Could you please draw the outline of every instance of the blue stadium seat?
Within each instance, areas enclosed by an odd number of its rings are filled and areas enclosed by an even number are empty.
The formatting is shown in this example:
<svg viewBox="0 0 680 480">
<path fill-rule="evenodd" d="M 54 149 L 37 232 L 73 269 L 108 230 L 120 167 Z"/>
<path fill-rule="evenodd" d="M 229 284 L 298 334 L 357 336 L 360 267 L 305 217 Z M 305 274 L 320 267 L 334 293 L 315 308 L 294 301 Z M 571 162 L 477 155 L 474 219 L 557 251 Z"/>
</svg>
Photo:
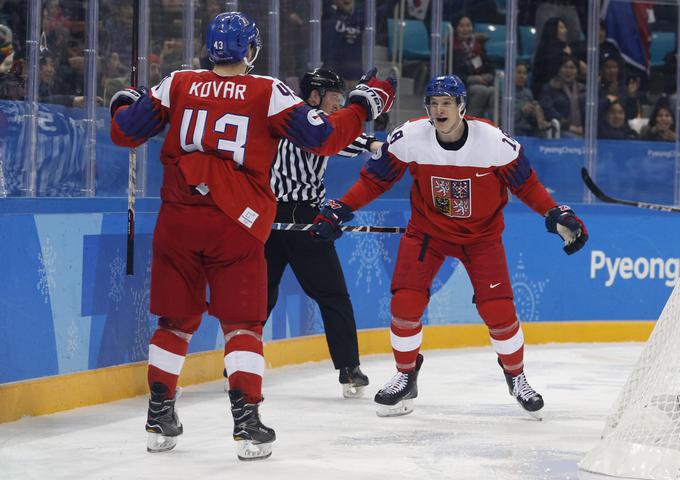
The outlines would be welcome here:
<svg viewBox="0 0 680 480">
<path fill-rule="evenodd" d="M 664 63 L 664 57 L 675 49 L 676 44 L 674 32 L 655 32 L 651 34 L 650 45 L 650 63 L 652 67 L 661 67 Z"/>
<path fill-rule="evenodd" d="M 404 31 L 404 59 L 419 60 L 429 60 L 431 55 L 430 48 L 430 38 L 426 27 L 423 21 L 406 19 Z M 388 51 L 390 56 L 392 55 L 394 38 L 394 19 L 388 17 Z M 442 39 L 447 34 L 449 22 L 442 22 L 441 31 Z M 443 48 L 441 53 L 444 54 Z"/>
<path fill-rule="evenodd" d="M 490 59 L 496 61 L 501 61 L 505 58 L 506 36 L 507 29 L 505 25 L 499 24 L 477 23 L 475 26 L 475 31 L 479 33 L 483 33 L 487 35 L 488 39 L 485 45 L 486 52 Z"/>
</svg>

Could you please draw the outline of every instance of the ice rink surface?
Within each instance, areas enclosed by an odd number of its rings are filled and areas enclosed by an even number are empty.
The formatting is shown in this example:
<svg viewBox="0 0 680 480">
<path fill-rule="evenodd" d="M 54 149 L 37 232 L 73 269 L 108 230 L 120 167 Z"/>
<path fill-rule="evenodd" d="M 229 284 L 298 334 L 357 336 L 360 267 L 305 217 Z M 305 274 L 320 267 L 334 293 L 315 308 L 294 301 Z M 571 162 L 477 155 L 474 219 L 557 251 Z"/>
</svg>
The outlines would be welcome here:
<svg viewBox="0 0 680 480">
<path fill-rule="evenodd" d="M 344 400 L 331 362 L 311 363 L 265 371 L 263 423 L 276 429 L 277 439 L 271 459 L 254 462 L 238 462 L 231 434 L 232 422 L 222 381 L 185 388 L 176 405 L 185 430 L 173 452 L 147 454 L 144 427 L 148 398 L 141 397 L 0 425 L 0 480 L 29 480 L 170 479 L 317 480 L 394 479 L 427 480 L 432 479 L 491 480 L 578 479 L 577 464 L 599 438 L 607 414 L 641 350 L 641 343 L 528 345 L 525 359 L 527 379 L 545 398 L 544 421 L 533 420 L 511 399 L 491 348 L 424 351 L 425 360 L 419 378 L 419 396 L 415 401 L 415 412 L 404 417 L 377 418 L 371 397 L 395 372 L 392 355 L 364 356 L 362 368 L 372 381 L 363 399 Z"/>
</svg>

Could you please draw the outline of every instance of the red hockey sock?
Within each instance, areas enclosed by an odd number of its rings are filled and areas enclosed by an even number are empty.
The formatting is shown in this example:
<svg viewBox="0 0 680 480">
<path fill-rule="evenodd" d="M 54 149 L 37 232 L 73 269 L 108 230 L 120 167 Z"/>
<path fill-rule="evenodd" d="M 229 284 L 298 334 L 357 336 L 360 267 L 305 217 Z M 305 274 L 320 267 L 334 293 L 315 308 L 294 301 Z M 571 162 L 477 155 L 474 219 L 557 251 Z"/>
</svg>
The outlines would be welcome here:
<svg viewBox="0 0 680 480">
<path fill-rule="evenodd" d="M 523 370 L 523 362 L 524 340 L 523 333 L 511 299 L 496 299 L 483 302 L 477 304 L 478 312 L 488 327 L 492 345 L 503 365 L 505 371 L 514 376 L 519 375 Z"/>
<path fill-rule="evenodd" d="M 391 343 L 398 371 L 405 373 L 414 369 L 416 364 L 416 360 L 422 343 L 422 326 L 421 319 L 428 302 L 428 297 L 425 292 L 413 290 L 402 289 L 394 292 L 391 301 L 391 308 L 392 316 L 390 328 Z"/>
<path fill-rule="evenodd" d="M 262 337 L 262 324 L 223 324 L 223 330 L 225 334 L 225 354 L 224 361 L 228 377 L 230 390 L 240 390 L 248 403 L 258 403 L 262 401 L 262 379 L 264 368 L 264 363 Z"/>
<path fill-rule="evenodd" d="M 164 317 L 159 318 L 158 327 L 150 340 L 149 351 L 148 382 L 150 388 L 155 383 L 161 383 L 166 385 L 168 390 L 167 397 L 174 398 L 179 375 L 181 371 L 192 335 L 200 323 L 201 316 L 182 319 L 172 319 Z"/>
</svg>

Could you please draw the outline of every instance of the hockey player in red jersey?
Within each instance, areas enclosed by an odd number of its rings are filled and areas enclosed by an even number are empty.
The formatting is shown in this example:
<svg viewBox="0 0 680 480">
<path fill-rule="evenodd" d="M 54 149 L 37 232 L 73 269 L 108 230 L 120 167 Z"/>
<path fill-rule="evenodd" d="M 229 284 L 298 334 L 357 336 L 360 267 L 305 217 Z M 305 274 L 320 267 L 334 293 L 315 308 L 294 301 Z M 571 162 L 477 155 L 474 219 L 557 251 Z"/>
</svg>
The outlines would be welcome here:
<svg viewBox="0 0 680 480">
<path fill-rule="evenodd" d="M 360 135 L 364 122 L 390 109 L 394 93 L 394 81 L 379 81 L 371 71 L 349 95 L 348 106 L 329 116 L 321 115 L 295 96 L 285 84 L 272 77 L 249 75 L 261 45 L 257 26 L 241 12 L 219 13 L 209 24 L 206 39 L 209 57 L 215 70 L 175 71 L 147 92 L 141 89 L 126 89 L 115 94 L 111 103 L 112 120 L 111 135 L 116 144 L 134 148 L 169 126 L 161 152 L 163 170 L 162 203 L 154 233 L 150 310 L 161 318 L 149 346 L 148 380 L 151 393 L 146 429 L 149 433 L 147 449 L 152 452 L 172 449 L 183 429 L 175 411 L 176 386 L 192 336 L 206 310 L 220 321 L 225 340 L 224 355 L 238 457 L 245 460 L 269 457 L 275 432 L 261 423 L 258 413 L 264 364 L 261 327 L 265 319 L 267 289 L 264 244 L 270 232 L 277 204 L 268 182 L 279 139 L 284 138 L 315 154 L 334 155 Z M 206 286 L 210 286 L 210 302 L 206 304 Z"/>
<path fill-rule="evenodd" d="M 337 227 L 353 217 L 352 211 L 359 209 L 386 191 L 409 170 L 413 178 L 410 198 L 411 216 L 406 232 L 401 241 L 391 286 L 391 342 L 398 372 L 375 396 L 379 416 L 403 415 L 413 411 L 413 400 L 417 395 L 417 376 L 424 358 L 419 352 L 422 341 L 422 316 L 429 301 L 429 292 L 434 277 L 447 256 L 457 257 L 465 267 L 474 289 L 474 301 L 480 316 L 486 324 L 511 394 L 526 411 L 538 419 L 544 403 L 542 397 L 530 386 L 525 377 L 523 360 L 524 340 L 513 302 L 513 296 L 501 235 L 504 225 L 502 211 L 508 200 L 508 190 L 543 217 L 548 231 L 561 235 L 567 255 L 583 247 L 588 238 L 585 225 L 568 206 L 558 205 L 540 182 L 525 156 L 521 145 L 487 120 L 466 116 L 466 87 L 456 75 L 434 77 L 426 87 L 425 103 L 428 116 L 409 121 L 391 133 L 380 154 L 372 157 L 363 168 L 359 179 L 340 200 L 331 201 L 321 210 L 313 228 L 314 234 L 323 239 L 335 239 L 342 233 Z"/>
</svg>

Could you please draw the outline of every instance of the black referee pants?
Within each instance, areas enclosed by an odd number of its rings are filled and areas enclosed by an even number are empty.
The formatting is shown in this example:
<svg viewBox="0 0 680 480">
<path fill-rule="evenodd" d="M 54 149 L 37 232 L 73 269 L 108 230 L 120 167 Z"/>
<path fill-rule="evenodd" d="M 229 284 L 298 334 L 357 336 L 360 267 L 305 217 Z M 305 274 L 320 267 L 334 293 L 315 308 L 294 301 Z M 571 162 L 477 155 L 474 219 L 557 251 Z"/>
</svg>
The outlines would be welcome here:
<svg viewBox="0 0 680 480">
<path fill-rule="evenodd" d="M 280 231 L 273 230 L 264 248 L 268 266 L 268 317 L 277 302 L 280 282 L 286 266 L 290 265 L 304 292 L 319 305 L 331 358 L 335 368 L 352 367 L 359 365 L 358 343 L 355 320 L 341 265 L 333 242 L 322 242 L 314 241 L 308 232 Z M 278 204 L 275 222 L 286 223 L 312 223 L 319 210 L 305 202 L 287 202 Z"/>
</svg>

